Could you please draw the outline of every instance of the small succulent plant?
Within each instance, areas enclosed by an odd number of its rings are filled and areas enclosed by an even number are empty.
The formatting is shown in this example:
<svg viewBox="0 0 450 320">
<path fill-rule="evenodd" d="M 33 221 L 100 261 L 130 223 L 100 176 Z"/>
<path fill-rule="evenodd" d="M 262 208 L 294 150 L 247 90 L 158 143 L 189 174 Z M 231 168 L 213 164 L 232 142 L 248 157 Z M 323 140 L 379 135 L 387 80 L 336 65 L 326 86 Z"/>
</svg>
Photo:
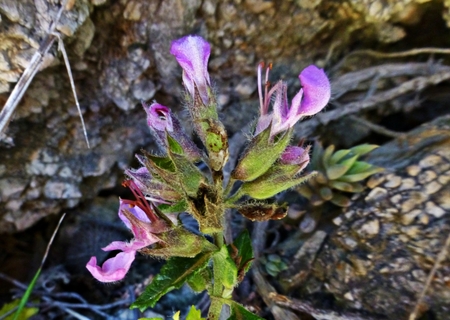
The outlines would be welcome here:
<svg viewBox="0 0 450 320">
<path fill-rule="evenodd" d="M 312 158 L 310 164 L 310 169 L 317 171 L 317 174 L 306 183 L 298 187 L 297 190 L 300 194 L 310 200 L 311 205 L 316 206 L 320 206 L 328 201 L 340 207 L 346 207 L 350 205 L 350 199 L 344 193 L 361 193 L 364 187 L 361 181 L 374 174 L 383 171 L 383 168 L 375 166 L 363 161 L 358 161 L 360 157 L 372 151 L 378 147 L 377 145 L 365 144 L 359 145 L 352 148 L 335 151 L 335 146 L 331 145 L 325 149 L 317 142 L 314 147 Z"/>
<path fill-rule="evenodd" d="M 270 275 L 274 277 L 277 277 L 279 273 L 287 269 L 289 267 L 286 263 L 279 255 L 275 254 L 269 254 L 269 255 L 261 257 L 260 260 L 261 263 L 264 267 L 266 272 Z"/>
</svg>

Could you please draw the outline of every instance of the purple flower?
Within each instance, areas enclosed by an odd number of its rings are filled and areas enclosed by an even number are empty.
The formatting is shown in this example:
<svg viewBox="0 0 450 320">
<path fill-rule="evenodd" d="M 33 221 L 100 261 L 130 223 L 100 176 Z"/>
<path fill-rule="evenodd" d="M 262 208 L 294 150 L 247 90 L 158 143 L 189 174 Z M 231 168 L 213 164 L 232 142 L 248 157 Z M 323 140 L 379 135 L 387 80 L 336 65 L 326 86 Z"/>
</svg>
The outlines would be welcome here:
<svg viewBox="0 0 450 320">
<path fill-rule="evenodd" d="M 124 278 L 134 260 L 137 251 L 157 242 L 161 240 L 154 234 L 163 232 L 168 230 L 167 225 L 157 217 L 150 205 L 145 199 L 138 187 L 131 179 L 125 182 L 137 198 L 135 201 L 127 200 L 120 200 L 119 217 L 132 232 L 135 237 L 130 242 L 116 241 L 101 249 L 107 251 L 120 250 L 122 252 L 104 262 L 101 268 L 98 266 L 96 257 L 91 257 L 86 267 L 96 279 L 102 282 L 111 282 L 118 281 Z"/>
<path fill-rule="evenodd" d="M 173 131 L 173 125 L 171 116 L 169 108 L 155 102 L 148 106 L 145 102 L 141 102 L 147 114 L 147 123 L 149 127 L 157 131 L 161 131 L 163 132 L 167 130 L 169 132 Z"/>
<path fill-rule="evenodd" d="M 255 136 L 267 128 L 271 123 L 270 136 L 272 137 L 279 133 L 287 130 L 303 117 L 313 115 L 321 111 L 329 101 L 330 97 L 330 84 L 328 79 L 323 70 L 313 65 L 309 66 L 302 71 L 299 76 L 300 82 L 303 87 L 294 97 L 290 105 L 287 96 L 287 86 L 284 82 L 280 81 L 268 91 L 268 77 L 271 64 L 267 69 L 266 74 L 264 95 L 263 95 L 261 74 L 263 65 L 261 63 L 258 67 L 258 88 L 260 100 L 260 117 L 255 132 Z M 274 96 L 273 107 L 273 112 L 269 113 L 269 106 L 272 96 Z"/>
<path fill-rule="evenodd" d="M 202 155 L 201 151 L 198 148 L 191 140 L 184 131 L 180 122 L 171 112 L 169 108 L 155 102 L 149 105 L 144 102 L 141 102 L 147 114 L 147 123 L 151 131 L 154 135 L 159 145 L 165 150 L 168 148 L 166 132 L 180 144 L 187 158 L 193 162 L 197 162 L 201 159 Z"/>
<path fill-rule="evenodd" d="M 298 173 L 304 169 L 308 164 L 310 160 L 309 152 L 309 148 L 304 149 L 304 148 L 297 146 L 288 146 L 282 154 L 280 158 L 280 162 L 283 164 L 288 165 L 299 165 L 297 172 Z"/>
<path fill-rule="evenodd" d="M 207 66 L 210 53 L 210 46 L 208 42 L 201 37 L 189 35 L 180 39 L 173 41 L 171 46 L 170 53 L 173 54 L 183 70 L 183 82 L 187 90 L 190 94 L 193 100 L 195 100 L 196 92 L 197 90 L 204 105 L 208 105 L 209 99 L 208 89 L 210 86 L 210 81 L 209 74 L 207 70 Z"/>
<path fill-rule="evenodd" d="M 325 107 L 329 100 L 331 95 L 330 88 L 330 83 L 326 75 L 322 69 L 320 69 L 313 65 L 310 65 L 301 72 L 299 76 L 300 81 L 303 88 L 303 99 L 301 103 L 300 112 L 301 116 L 311 116 L 321 111 Z"/>
</svg>

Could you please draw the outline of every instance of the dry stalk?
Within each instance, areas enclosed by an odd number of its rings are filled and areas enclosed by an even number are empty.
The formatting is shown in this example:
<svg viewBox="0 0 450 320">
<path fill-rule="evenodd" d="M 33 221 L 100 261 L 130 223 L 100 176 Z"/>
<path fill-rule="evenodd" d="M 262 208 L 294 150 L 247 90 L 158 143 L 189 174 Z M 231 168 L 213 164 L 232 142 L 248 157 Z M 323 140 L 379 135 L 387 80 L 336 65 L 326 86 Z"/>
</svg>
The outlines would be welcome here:
<svg viewBox="0 0 450 320">
<path fill-rule="evenodd" d="M 79 103 L 77 98 L 70 65 L 63 42 L 59 35 L 55 30 L 63 12 L 66 8 L 70 8 L 70 4 L 68 7 L 68 0 L 63 0 L 56 18 L 51 25 L 47 36 L 40 45 L 38 51 L 34 54 L 29 63 L 7 100 L 4 106 L 0 112 L 0 134 L 2 134 L 8 125 L 15 110 L 29 86 L 34 77 L 39 70 L 43 63 L 43 59 L 50 49 L 55 41 L 58 40 L 58 48 L 62 53 L 69 77 L 71 86 L 76 104 L 80 117 L 84 134 L 88 148 L 90 147 L 87 135 L 87 132 Z"/>
<path fill-rule="evenodd" d="M 450 234 L 449 234 L 444 245 L 438 255 L 432 269 L 429 274 L 426 281 L 424 286 L 418 298 L 413 311 L 412 312 L 409 317 L 409 320 L 414 320 L 417 318 L 422 300 L 423 300 L 429 288 L 434 277 L 442 262 L 445 258 L 447 254 L 447 252 L 450 247 Z"/>
</svg>

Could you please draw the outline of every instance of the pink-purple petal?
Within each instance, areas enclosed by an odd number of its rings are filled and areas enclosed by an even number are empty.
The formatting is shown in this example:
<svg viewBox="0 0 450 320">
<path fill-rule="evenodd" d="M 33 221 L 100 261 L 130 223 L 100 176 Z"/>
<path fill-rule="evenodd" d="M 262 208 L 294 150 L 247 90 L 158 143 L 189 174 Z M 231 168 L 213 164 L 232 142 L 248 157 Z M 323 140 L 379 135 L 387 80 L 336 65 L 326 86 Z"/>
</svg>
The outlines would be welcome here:
<svg viewBox="0 0 450 320">
<path fill-rule="evenodd" d="M 170 109 L 167 107 L 157 103 L 153 103 L 149 106 L 143 103 L 143 107 L 147 114 L 147 123 L 149 127 L 157 131 L 169 131 L 169 132 L 173 131 L 173 126 Z"/>
<path fill-rule="evenodd" d="M 173 41 L 171 46 L 170 53 L 175 56 L 176 59 L 184 71 L 183 76 L 183 81 L 187 89 L 193 98 L 195 95 L 195 86 L 196 86 L 204 103 L 208 103 L 208 87 L 210 84 L 209 74 L 207 70 L 207 66 L 210 53 L 210 46 L 208 42 L 201 37 L 189 35 L 180 39 Z"/>
<path fill-rule="evenodd" d="M 299 113 L 303 116 L 311 116 L 321 111 L 325 107 L 329 100 L 331 95 L 330 83 L 323 69 L 320 69 L 313 65 L 310 65 L 301 72 L 299 76 L 300 81 L 304 91 L 303 95 L 303 99 Z"/>
<path fill-rule="evenodd" d="M 306 160 L 308 163 L 310 158 L 308 152 L 303 148 L 296 146 L 288 146 L 282 154 L 280 159 L 281 163 L 291 165 L 304 163 Z"/>
<path fill-rule="evenodd" d="M 131 223 L 130 222 L 125 216 L 122 211 L 123 210 L 127 210 L 132 213 L 135 217 L 142 221 L 147 223 L 151 223 L 144 211 L 137 206 L 133 206 L 127 203 L 123 202 L 122 198 L 121 200 L 120 198 L 120 204 L 118 213 L 119 217 L 130 230 L 132 229 Z"/>
<path fill-rule="evenodd" d="M 131 265 L 135 258 L 136 251 L 131 251 L 129 252 L 123 252 L 116 255 L 116 256 L 105 261 L 101 268 L 97 264 L 97 260 L 95 256 L 90 259 L 86 266 L 86 267 L 93 277 L 102 282 L 112 282 L 122 280 L 126 274 L 129 270 Z"/>
</svg>

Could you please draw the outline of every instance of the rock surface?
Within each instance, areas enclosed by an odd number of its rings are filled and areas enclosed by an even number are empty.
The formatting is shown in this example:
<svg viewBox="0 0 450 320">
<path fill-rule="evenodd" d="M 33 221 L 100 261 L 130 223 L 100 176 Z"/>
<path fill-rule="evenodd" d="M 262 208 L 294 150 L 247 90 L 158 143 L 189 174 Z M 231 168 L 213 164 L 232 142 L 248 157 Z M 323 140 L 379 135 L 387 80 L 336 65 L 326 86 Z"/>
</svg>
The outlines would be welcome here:
<svg viewBox="0 0 450 320">
<path fill-rule="evenodd" d="M 322 67 L 331 59 L 347 51 L 348 46 L 359 41 L 378 43 L 392 43 L 407 36 L 407 26 L 419 23 L 422 15 L 432 9 L 442 18 L 447 12 L 441 5 L 420 0 L 386 1 L 273 1 L 249 0 L 220 1 L 214 0 L 175 0 L 159 1 L 127 0 L 120 1 L 78 0 L 69 3 L 56 28 L 64 38 L 92 148 L 87 150 L 64 65 L 55 45 L 46 57 L 42 70 L 35 78 L 18 107 L 0 144 L 0 228 L 0 232 L 14 232 L 26 229 L 44 216 L 72 208 L 92 198 L 101 191 L 118 185 L 135 152 L 141 147 L 152 148 L 152 142 L 138 101 L 156 99 L 177 111 L 181 110 L 181 72 L 169 50 L 171 40 L 190 33 L 201 34 L 211 42 L 213 49 L 210 62 L 211 76 L 220 94 L 222 116 L 230 136 L 239 131 L 257 114 L 255 65 L 262 60 L 274 62 L 273 79 L 281 77 L 288 81 L 292 90 L 298 89 L 297 75 L 306 64 L 315 63 Z M 4 102 L 44 37 L 59 8 L 58 1 L 27 1 L 0 0 L 0 7 L 0 101 Z"/>
<path fill-rule="evenodd" d="M 296 286 L 307 296 L 328 293 L 332 294 L 341 307 L 358 309 L 381 315 L 387 319 L 407 319 L 414 307 L 431 270 L 446 242 L 450 229 L 450 117 L 446 116 L 416 129 L 403 138 L 396 139 L 373 152 L 368 159 L 371 163 L 386 168 L 386 172 L 373 177 L 368 182 L 367 191 L 354 197 L 352 206 L 333 220 L 336 230 L 330 234 L 328 238 L 321 237 L 319 243 L 315 245 L 316 250 L 296 261 L 296 265 L 308 266 L 308 271 L 301 267 L 285 279 L 303 278 L 305 282 L 297 282 Z M 445 258 L 439 266 L 420 306 L 420 313 L 429 311 L 428 316 L 434 319 L 447 319 L 450 309 L 450 289 L 448 285 L 450 268 L 449 251 L 444 251 Z M 306 243 L 312 243 L 315 235 Z M 317 231 L 318 235 L 325 232 Z"/>
</svg>

